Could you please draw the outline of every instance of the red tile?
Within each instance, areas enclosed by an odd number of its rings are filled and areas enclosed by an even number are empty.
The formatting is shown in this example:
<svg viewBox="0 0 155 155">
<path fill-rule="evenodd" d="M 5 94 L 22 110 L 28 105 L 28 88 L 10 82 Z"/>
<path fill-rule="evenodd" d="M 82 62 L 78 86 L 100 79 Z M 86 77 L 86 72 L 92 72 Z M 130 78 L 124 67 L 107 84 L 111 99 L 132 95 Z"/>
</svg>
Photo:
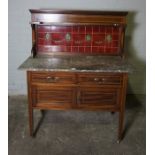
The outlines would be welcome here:
<svg viewBox="0 0 155 155">
<path fill-rule="evenodd" d="M 73 46 L 72 48 L 72 52 L 78 52 L 78 46 Z"/>
<path fill-rule="evenodd" d="M 85 33 L 85 26 L 79 26 L 79 33 Z"/>
<path fill-rule="evenodd" d="M 52 26 L 51 29 L 52 32 L 58 32 L 58 27 L 56 26 Z"/>
<path fill-rule="evenodd" d="M 39 39 L 38 40 L 38 44 L 41 45 L 51 45 L 51 40 Z"/>
<path fill-rule="evenodd" d="M 98 47 L 94 47 L 93 45 L 92 50 L 92 52 L 98 52 Z"/>
<path fill-rule="evenodd" d="M 112 33 L 112 28 L 113 27 L 110 26 L 106 27 L 106 33 Z"/>
<path fill-rule="evenodd" d="M 40 26 L 39 24 L 37 31 L 38 29 L 38 32 L 51 32 L 51 26 Z"/>
<path fill-rule="evenodd" d="M 78 26 L 74 26 L 72 27 L 73 33 L 78 33 Z"/>
<path fill-rule="evenodd" d="M 71 32 L 71 28 L 72 30 L 71 26 L 52 26 L 51 29 L 52 32 L 58 32 L 56 33 L 67 32 Z"/>
<path fill-rule="evenodd" d="M 83 53 L 84 51 L 84 46 L 80 46 L 82 47 L 79 47 L 78 51 Z"/>
<path fill-rule="evenodd" d="M 105 51 L 105 53 L 107 53 L 111 52 L 111 48 L 106 48 Z"/>
<path fill-rule="evenodd" d="M 52 44 L 55 45 L 60 45 L 64 44 L 64 39 L 65 41 L 64 37 L 65 39 L 64 33 L 53 33 L 52 36 Z"/>
<path fill-rule="evenodd" d="M 101 25 L 103 26 L 100 26 L 100 31 L 101 33 L 105 33 L 106 29 L 105 26 Z"/>
<path fill-rule="evenodd" d="M 87 47 L 86 45 L 85 50 L 85 52 L 88 53 L 92 52 L 91 51 L 91 47 Z"/>
<path fill-rule="evenodd" d="M 98 25 L 94 26 L 93 27 L 93 33 L 99 33 L 100 31 L 100 26 Z"/>
<path fill-rule="evenodd" d="M 91 35 L 92 31 L 92 26 L 86 26 L 86 33 L 90 33 Z"/>
<path fill-rule="evenodd" d="M 71 46 L 66 46 L 66 52 L 71 52 Z"/>
<path fill-rule="evenodd" d="M 85 40 L 85 35 L 79 34 L 73 34 L 72 39 L 73 37 L 73 45 L 76 46 L 84 46 Z"/>
<path fill-rule="evenodd" d="M 47 33 L 38 33 L 37 36 L 39 38 L 45 38 L 45 34 Z"/>
<path fill-rule="evenodd" d="M 117 34 L 113 34 L 112 36 L 112 40 L 119 40 L 119 35 Z"/>
<path fill-rule="evenodd" d="M 112 41 L 111 46 L 114 47 L 119 47 L 119 42 L 117 41 Z"/>
<path fill-rule="evenodd" d="M 51 45 L 51 40 L 44 40 L 44 44 L 47 45 Z"/>
<path fill-rule="evenodd" d="M 71 47 L 69 46 L 62 46 L 64 45 L 60 46 L 62 52 L 70 52 L 71 51 Z"/>
<path fill-rule="evenodd" d="M 72 40 L 70 41 L 68 41 L 64 40 L 64 45 L 69 46 L 73 45 L 72 44 Z"/>
<path fill-rule="evenodd" d="M 119 32 L 120 27 L 116 26 L 113 26 L 113 33 L 114 33 L 118 34 Z"/>
<path fill-rule="evenodd" d="M 38 44 L 40 45 L 44 45 L 44 39 L 38 39 Z"/>
<path fill-rule="evenodd" d="M 99 47 L 98 48 L 98 52 L 103 53 L 104 53 L 104 48 L 105 47 L 101 46 Z"/>
<path fill-rule="evenodd" d="M 103 35 L 99 35 L 101 34 L 97 35 L 93 35 L 93 46 L 102 46 L 104 44 L 104 40 L 105 36 Z"/>
<path fill-rule="evenodd" d="M 72 27 L 70 26 L 65 26 L 63 27 L 64 31 L 65 32 L 72 32 Z"/>
<path fill-rule="evenodd" d="M 58 39 L 64 37 L 63 33 L 52 33 L 52 40 Z"/>
<path fill-rule="evenodd" d="M 84 46 L 91 46 L 92 42 L 93 41 L 85 41 Z"/>
</svg>

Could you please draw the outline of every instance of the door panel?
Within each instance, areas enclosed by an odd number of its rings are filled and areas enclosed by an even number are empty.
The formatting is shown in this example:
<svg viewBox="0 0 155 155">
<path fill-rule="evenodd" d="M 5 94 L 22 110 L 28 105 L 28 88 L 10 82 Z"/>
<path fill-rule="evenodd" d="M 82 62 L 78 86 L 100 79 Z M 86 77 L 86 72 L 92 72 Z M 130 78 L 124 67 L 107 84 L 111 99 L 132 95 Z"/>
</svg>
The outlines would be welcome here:
<svg viewBox="0 0 155 155">
<path fill-rule="evenodd" d="M 58 86 L 49 86 L 41 85 L 37 84 L 39 85 L 34 85 L 32 86 L 33 102 L 33 106 L 42 106 L 59 107 L 71 107 L 75 102 L 75 91 L 73 87 L 67 86 L 62 87 Z"/>
<path fill-rule="evenodd" d="M 120 91 L 120 89 L 118 88 L 108 88 L 102 87 L 98 88 L 86 87 L 81 87 L 79 90 L 77 99 L 78 101 L 78 106 L 81 107 L 99 107 L 97 108 L 104 107 L 117 107 L 119 103 Z"/>
</svg>

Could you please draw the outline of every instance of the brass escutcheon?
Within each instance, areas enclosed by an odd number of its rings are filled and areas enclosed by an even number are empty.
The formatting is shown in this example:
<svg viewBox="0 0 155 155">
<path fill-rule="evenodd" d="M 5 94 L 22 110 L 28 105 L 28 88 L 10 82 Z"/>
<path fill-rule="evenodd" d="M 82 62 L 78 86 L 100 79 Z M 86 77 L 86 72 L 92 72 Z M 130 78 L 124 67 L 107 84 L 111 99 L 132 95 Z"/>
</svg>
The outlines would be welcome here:
<svg viewBox="0 0 155 155">
<path fill-rule="evenodd" d="M 105 39 L 107 42 L 111 42 L 112 40 L 112 36 L 109 34 L 107 34 L 105 38 Z"/>
<path fill-rule="evenodd" d="M 70 33 L 67 33 L 65 36 L 66 41 L 70 41 L 71 40 L 71 36 Z"/>
<path fill-rule="evenodd" d="M 85 37 L 86 41 L 91 41 L 91 35 L 89 34 L 88 33 Z"/>
<path fill-rule="evenodd" d="M 48 40 L 51 38 L 50 34 L 48 33 L 45 34 L 45 39 Z"/>
</svg>

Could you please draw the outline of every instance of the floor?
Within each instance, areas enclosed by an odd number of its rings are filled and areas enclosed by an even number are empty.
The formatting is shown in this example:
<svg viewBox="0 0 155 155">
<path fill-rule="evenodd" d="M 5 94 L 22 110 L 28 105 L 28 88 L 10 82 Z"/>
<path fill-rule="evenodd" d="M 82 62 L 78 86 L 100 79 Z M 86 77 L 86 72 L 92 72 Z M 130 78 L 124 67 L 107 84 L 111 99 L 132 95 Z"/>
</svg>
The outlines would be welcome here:
<svg viewBox="0 0 155 155">
<path fill-rule="evenodd" d="M 43 120 L 41 114 L 39 110 L 34 110 L 35 116 L 35 120 L 36 134 L 35 138 L 30 138 L 28 130 L 28 119 L 27 104 L 27 100 L 26 96 L 9 96 L 9 110 L 8 108 L 9 116 L 9 155 L 145 155 L 146 135 L 145 99 L 145 95 L 128 95 L 127 98 L 125 119 L 125 123 L 124 138 L 120 144 L 116 143 L 117 137 L 118 113 L 111 114 L 110 112 L 102 112 L 80 111 L 46 111 Z"/>
</svg>

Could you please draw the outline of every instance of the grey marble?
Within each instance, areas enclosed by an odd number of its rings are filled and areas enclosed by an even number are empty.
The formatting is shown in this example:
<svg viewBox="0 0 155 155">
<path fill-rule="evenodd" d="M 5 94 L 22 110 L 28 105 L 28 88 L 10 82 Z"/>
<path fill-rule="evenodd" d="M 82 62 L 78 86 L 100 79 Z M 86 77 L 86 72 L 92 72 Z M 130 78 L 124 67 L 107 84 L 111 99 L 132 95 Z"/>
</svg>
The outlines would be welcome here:
<svg viewBox="0 0 155 155">
<path fill-rule="evenodd" d="M 62 71 L 81 72 L 131 72 L 133 71 L 133 67 L 132 66 L 129 62 L 128 60 L 120 58 L 121 57 L 111 56 L 54 56 L 50 57 L 38 57 L 34 58 L 30 57 L 22 64 L 20 65 L 19 69 L 23 70 L 34 71 Z"/>
</svg>

